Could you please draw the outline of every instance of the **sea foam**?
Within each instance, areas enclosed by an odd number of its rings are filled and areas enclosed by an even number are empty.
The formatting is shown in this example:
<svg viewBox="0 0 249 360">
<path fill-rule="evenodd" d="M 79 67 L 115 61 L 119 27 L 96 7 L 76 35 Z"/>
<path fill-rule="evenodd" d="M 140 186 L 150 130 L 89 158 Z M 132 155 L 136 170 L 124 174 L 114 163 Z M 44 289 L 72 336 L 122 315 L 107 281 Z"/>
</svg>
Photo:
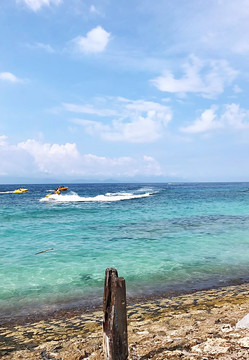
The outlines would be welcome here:
<svg viewBox="0 0 249 360">
<path fill-rule="evenodd" d="M 152 195 L 153 193 L 152 192 L 148 192 L 140 194 L 129 192 L 122 192 L 112 193 L 100 194 L 96 196 L 92 197 L 86 197 L 80 196 L 76 193 L 75 192 L 71 192 L 68 194 L 53 194 L 48 197 L 45 197 L 39 200 L 42 202 L 113 202 L 125 200 L 137 199 L 147 197 Z"/>
</svg>

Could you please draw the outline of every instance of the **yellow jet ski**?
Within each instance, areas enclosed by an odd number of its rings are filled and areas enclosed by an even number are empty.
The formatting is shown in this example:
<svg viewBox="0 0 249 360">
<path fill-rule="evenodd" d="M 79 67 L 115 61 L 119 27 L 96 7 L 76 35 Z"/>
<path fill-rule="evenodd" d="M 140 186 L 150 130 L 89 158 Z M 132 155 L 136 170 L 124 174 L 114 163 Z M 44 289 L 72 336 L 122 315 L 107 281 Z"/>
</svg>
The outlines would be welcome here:
<svg viewBox="0 0 249 360">
<path fill-rule="evenodd" d="M 69 188 L 65 186 L 64 186 L 59 186 L 56 190 L 61 191 L 65 191 Z"/>
<path fill-rule="evenodd" d="M 14 193 L 24 193 L 28 191 L 29 190 L 24 188 L 20 188 L 15 190 L 14 189 Z"/>
<path fill-rule="evenodd" d="M 47 198 L 54 194 L 58 194 L 58 195 L 62 192 L 60 191 L 65 191 L 69 188 L 64 186 L 60 186 L 54 190 L 54 192 L 49 194 L 45 196 Z"/>
</svg>

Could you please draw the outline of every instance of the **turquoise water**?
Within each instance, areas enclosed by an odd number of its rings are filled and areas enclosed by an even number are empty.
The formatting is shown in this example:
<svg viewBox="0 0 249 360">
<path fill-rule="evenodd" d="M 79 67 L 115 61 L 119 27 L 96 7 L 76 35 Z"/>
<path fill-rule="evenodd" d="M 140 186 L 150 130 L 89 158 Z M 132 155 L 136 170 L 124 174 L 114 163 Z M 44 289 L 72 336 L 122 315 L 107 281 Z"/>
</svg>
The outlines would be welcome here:
<svg viewBox="0 0 249 360">
<path fill-rule="evenodd" d="M 59 185 L 0 185 L 0 240 L 1 246 L 0 269 L 0 306 L 2 316 L 17 314 L 28 314 L 38 310 L 43 311 L 64 307 L 85 306 L 90 303 L 99 303 L 102 297 L 105 268 L 116 267 L 120 275 L 126 278 L 128 296 L 143 296 L 175 290 L 189 290 L 232 283 L 249 279 L 248 255 L 249 251 L 249 183 L 212 183 L 208 184 L 68 184 L 68 192 L 46 198 L 47 193 Z M 11 191 L 21 186 L 30 190 L 23 194 L 15 194 Z M 52 248 L 55 249 L 39 254 L 35 253 Z"/>
</svg>

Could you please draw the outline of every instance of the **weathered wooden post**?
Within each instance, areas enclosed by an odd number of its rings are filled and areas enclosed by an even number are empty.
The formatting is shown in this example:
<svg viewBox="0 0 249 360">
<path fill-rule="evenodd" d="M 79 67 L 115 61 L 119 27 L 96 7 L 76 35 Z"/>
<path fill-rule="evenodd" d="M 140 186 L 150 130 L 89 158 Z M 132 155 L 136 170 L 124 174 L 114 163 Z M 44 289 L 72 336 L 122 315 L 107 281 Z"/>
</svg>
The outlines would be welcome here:
<svg viewBox="0 0 249 360">
<path fill-rule="evenodd" d="M 105 275 L 105 283 L 103 305 L 104 318 L 103 321 L 103 347 L 105 360 L 126 360 L 128 356 L 127 322 L 126 303 L 126 292 L 125 279 L 121 277 L 118 277 L 118 273 L 116 269 L 107 267 Z"/>
</svg>

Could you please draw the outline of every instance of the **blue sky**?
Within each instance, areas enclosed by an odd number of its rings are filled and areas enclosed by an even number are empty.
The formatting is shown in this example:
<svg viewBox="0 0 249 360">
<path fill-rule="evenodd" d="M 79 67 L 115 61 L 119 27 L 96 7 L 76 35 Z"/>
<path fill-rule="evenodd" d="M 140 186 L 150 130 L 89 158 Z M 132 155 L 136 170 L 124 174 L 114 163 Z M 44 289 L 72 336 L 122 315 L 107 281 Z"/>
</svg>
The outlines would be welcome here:
<svg viewBox="0 0 249 360">
<path fill-rule="evenodd" d="M 0 2 L 0 182 L 18 182 L 21 178 L 31 181 L 48 181 L 53 179 L 67 181 L 95 179 L 100 180 L 111 179 L 130 181 L 248 181 L 249 173 L 249 0 L 189 0 L 155 0 L 35 0 L 9 0 Z"/>
</svg>

